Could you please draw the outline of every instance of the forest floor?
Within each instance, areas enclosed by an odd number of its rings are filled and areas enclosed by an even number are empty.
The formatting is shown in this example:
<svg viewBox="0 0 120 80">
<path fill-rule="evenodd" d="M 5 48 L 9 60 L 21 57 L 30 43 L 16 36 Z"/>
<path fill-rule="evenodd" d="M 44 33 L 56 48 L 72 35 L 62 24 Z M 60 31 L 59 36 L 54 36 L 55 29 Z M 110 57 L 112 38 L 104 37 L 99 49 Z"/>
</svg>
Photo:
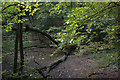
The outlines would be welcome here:
<svg viewBox="0 0 120 80">
<path fill-rule="evenodd" d="M 92 60 L 88 57 L 89 55 L 78 56 L 74 55 L 70 55 L 67 60 L 59 64 L 57 67 L 50 71 L 50 73 L 49 73 L 52 77 L 53 78 L 117 78 L 118 76 L 118 70 L 116 69 L 111 68 L 111 66 L 109 66 L 105 68 L 97 68 L 98 65 L 100 65 L 96 62 Z M 31 73 L 31 75 L 29 75 L 34 77 L 41 76 L 37 73 L 32 74 L 32 69 L 31 71 L 30 67 L 37 68 L 38 68 L 49 65 L 51 63 L 62 57 L 64 55 L 61 53 L 59 53 L 51 57 L 50 55 L 54 52 L 56 48 L 39 48 L 31 47 L 33 48 L 28 48 L 24 50 L 25 58 L 25 65 L 24 70 L 23 70 L 25 74 Z M 13 69 L 13 52 L 10 53 L 4 57 L 3 58 L 3 70 L 12 71 Z M 37 62 L 38 64 L 34 63 Z"/>
</svg>

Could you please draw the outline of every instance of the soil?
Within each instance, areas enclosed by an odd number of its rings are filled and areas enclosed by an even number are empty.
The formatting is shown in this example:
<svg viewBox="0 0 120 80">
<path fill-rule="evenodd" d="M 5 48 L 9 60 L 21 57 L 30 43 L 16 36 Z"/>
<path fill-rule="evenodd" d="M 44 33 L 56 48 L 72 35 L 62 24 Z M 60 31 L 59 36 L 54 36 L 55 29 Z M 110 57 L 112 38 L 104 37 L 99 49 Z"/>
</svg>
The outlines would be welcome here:
<svg viewBox="0 0 120 80">
<path fill-rule="evenodd" d="M 97 67 L 99 64 L 98 63 L 88 58 L 88 56 L 82 56 L 82 57 L 74 55 L 70 55 L 66 61 L 59 64 L 57 67 L 50 71 L 50 73 L 49 73 L 52 78 L 117 78 L 118 76 L 118 70 L 116 69 L 111 68 L 110 66 L 105 68 L 94 68 Z M 62 57 L 64 55 L 61 53 L 59 53 L 51 57 L 50 56 L 56 48 L 39 48 L 31 47 L 33 48 L 28 48 L 24 50 L 25 60 L 25 65 L 28 67 L 24 67 L 23 74 L 27 74 L 32 73 L 32 69 L 31 71 L 30 67 L 37 68 L 38 68 L 49 65 L 51 63 Z M 13 55 L 14 53 L 12 52 L 10 53 L 4 57 L 3 58 L 3 71 L 6 70 L 12 72 L 13 68 Z M 38 73 L 35 73 L 30 76 L 38 76 L 36 77 L 41 76 Z M 36 62 L 38 63 L 35 63 Z"/>
</svg>

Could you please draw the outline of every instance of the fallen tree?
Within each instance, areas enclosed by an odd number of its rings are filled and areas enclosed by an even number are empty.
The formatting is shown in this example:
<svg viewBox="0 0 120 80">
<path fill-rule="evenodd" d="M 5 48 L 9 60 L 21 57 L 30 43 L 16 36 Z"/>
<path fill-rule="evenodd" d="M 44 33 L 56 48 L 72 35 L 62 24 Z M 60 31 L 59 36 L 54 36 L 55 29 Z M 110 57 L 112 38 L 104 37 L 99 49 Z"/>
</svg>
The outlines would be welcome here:
<svg viewBox="0 0 120 80">
<path fill-rule="evenodd" d="M 42 34 L 43 35 L 50 39 L 50 40 L 58 46 L 58 42 L 57 42 L 48 34 L 39 30 L 31 28 L 27 25 L 24 26 L 26 27 L 25 31 L 30 31 Z"/>
<path fill-rule="evenodd" d="M 35 69 L 43 78 L 47 78 L 48 77 L 48 73 L 53 69 L 57 67 L 55 66 L 57 66 L 61 63 L 67 60 L 68 56 L 75 50 L 77 46 L 75 45 L 68 45 L 62 48 L 61 49 L 61 50 L 64 54 L 65 55 L 61 58 L 57 60 L 52 63 L 51 63 L 47 66 L 46 66 L 39 68 L 35 68 Z M 47 37 L 48 38 L 59 47 L 59 43 L 53 39 L 50 35 L 44 32 L 43 32 L 40 30 L 35 29 L 31 28 L 27 25 L 26 24 L 25 28 L 26 26 L 25 31 L 27 31 L 39 33 Z M 40 64 L 38 62 L 34 60 L 34 62 L 38 65 Z M 15 29 L 14 29 L 15 31 L 17 30 Z"/>
<path fill-rule="evenodd" d="M 48 73 L 53 69 L 55 68 L 61 63 L 67 60 L 68 56 L 75 50 L 77 46 L 75 45 L 70 45 L 69 48 L 65 48 L 68 50 L 62 49 L 61 49 L 64 54 L 64 56 L 57 60 L 52 63 L 51 63 L 47 66 L 46 66 L 39 68 L 34 69 L 37 70 L 40 75 L 44 78 L 47 78 L 48 77 Z M 34 60 L 34 62 L 38 65 L 40 64 L 38 62 Z M 63 52 L 63 50 L 64 50 L 64 51 Z"/>
</svg>

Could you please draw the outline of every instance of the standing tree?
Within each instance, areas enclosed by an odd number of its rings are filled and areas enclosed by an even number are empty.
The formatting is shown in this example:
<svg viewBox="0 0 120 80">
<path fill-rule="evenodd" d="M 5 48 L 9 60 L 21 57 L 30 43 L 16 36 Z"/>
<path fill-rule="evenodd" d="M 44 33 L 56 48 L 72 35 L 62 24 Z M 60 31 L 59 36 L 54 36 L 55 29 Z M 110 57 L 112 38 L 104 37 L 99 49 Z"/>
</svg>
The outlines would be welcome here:
<svg viewBox="0 0 120 80">
<path fill-rule="evenodd" d="M 24 64 L 24 60 L 23 47 L 23 39 L 22 34 L 23 36 L 23 29 L 22 31 L 23 27 L 21 22 L 19 23 L 18 24 L 18 30 L 19 34 L 18 38 L 19 36 L 19 41 L 20 53 L 20 70 L 19 68 L 21 74 L 21 72 L 22 72 Z M 18 20 L 22 20 L 22 15 L 20 15 L 18 18 Z M 20 6 L 20 14 L 22 13 L 22 9 L 23 9 L 21 5 Z"/>
</svg>

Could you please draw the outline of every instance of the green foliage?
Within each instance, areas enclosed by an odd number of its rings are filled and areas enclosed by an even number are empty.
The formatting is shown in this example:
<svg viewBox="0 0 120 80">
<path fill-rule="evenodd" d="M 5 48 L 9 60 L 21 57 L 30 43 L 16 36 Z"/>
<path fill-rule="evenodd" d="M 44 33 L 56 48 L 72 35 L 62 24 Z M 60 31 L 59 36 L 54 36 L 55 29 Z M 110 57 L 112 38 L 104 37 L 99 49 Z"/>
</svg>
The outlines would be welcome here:
<svg viewBox="0 0 120 80">
<path fill-rule="evenodd" d="M 119 34 L 120 30 L 120 27 L 118 26 L 113 26 L 115 27 L 111 27 L 114 29 L 110 30 L 110 32 L 105 38 L 106 41 L 109 41 L 108 44 L 113 45 L 118 51 L 120 48 L 120 35 L 119 37 L 120 33 Z"/>
<path fill-rule="evenodd" d="M 79 52 L 75 53 L 77 57 L 78 56 L 90 55 L 98 53 L 102 53 L 104 52 L 105 53 L 107 52 L 104 50 L 108 50 L 108 51 L 112 49 L 116 52 L 115 50 L 116 50 L 113 45 L 109 45 L 102 42 L 90 42 L 89 45 L 82 45 L 77 49 L 78 51 Z M 103 52 L 102 52 L 102 51 L 103 51 Z"/>
<path fill-rule="evenodd" d="M 51 54 L 50 55 L 51 57 L 58 53 L 62 53 L 62 51 L 60 47 L 58 48 Z"/>
<path fill-rule="evenodd" d="M 120 6 L 116 6 L 115 3 L 103 2 L 105 3 L 95 3 L 97 2 L 89 3 L 85 2 L 85 3 L 78 2 L 74 3 L 70 2 L 65 2 L 67 3 L 60 3 L 56 4 L 56 6 L 51 10 L 51 14 L 56 14 L 61 15 L 59 14 L 64 14 L 65 22 L 64 24 L 66 25 L 64 30 L 63 30 L 56 35 L 56 37 L 59 37 L 56 40 L 61 42 L 60 46 L 64 47 L 65 45 L 72 44 L 77 44 L 79 46 L 82 44 L 80 43 L 86 42 L 97 41 L 102 40 L 101 38 L 104 38 L 104 34 L 108 35 L 112 33 L 115 34 L 114 30 L 115 30 L 117 23 L 115 22 L 117 22 L 116 18 L 117 14 L 114 14 L 113 16 L 114 11 L 116 13 L 118 13 L 118 7 Z M 96 30 L 98 29 L 102 30 L 98 33 L 97 30 L 96 32 L 92 32 Z M 80 32 L 80 30 L 83 31 L 85 32 Z M 99 38 L 99 36 L 100 36 L 102 37 Z M 90 35 L 90 36 L 88 35 L 89 33 Z M 116 37 L 113 35 L 112 35 L 112 36 Z M 99 39 L 98 40 L 94 40 L 97 39 Z M 111 37 L 110 35 L 109 37 Z M 109 41 L 108 39 L 107 41 Z"/>
<path fill-rule="evenodd" d="M 28 40 L 29 41 L 24 41 L 23 43 L 24 47 L 28 47 L 33 46 L 33 42 Z"/>
<path fill-rule="evenodd" d="M 112 43 L 114 42 L 118 42 L 119 44 L 119 38 L 117 38 L 115 34 L 119 34 L 116 30 L 119 26 L 116 24 L 118 23 L 117 20 L 118 15 L 117 15 L 119 7 L 119 3 L 102 2 L 98 3 L 94 2 L 93 3 L 85 2 L 74 2 L 76 3 L 70 2 L 66 2 L 62 3 L 60 2 L 52 3 L 44 2 L 46 3 L 41 3 L 35 2 L 37 3 L 21 2 L 7 2 L 3 3 L 3 22 L 8 23 L 5 25 L 3 25 L 3 29 L 4 27 L 6 31 L 10 31 L 14 24 L 17 23 L 25 23 L 23 22 L 29 23 L 29 22 L 25 22 L 29 20 L 30 22 L 30 24 L 32 27 L 34 26 L 39 29 L 47 29 L 48 32 L 53 34 L 53 35 L 56 39 L 56 41 L 61 42 L 59 45 L 61 48 L 67 45 L 73 45 L 75 44 L 80 47 L 81 43 L 87 43 L 93 41 L 99 41 L 98 37 L 99 38 L 104 38 L 98 36 L 103 36 L 102 33 L 106 33 L 107 35 L 105 38 L 106 42 Z M 64 27 L 63 25 L 58 27 L 58 25 L 55 25 L 60 23 L 61 22 L 59 21 L 64 22 Z M 18 17 L 21 16 L 26 16 L 21 20 L 19 20 Z M 27 46 L 30 45 L 29 42 L 24 42 L 26 47 Z M 11 15 L 16 14 L 18 15 L 13 16 Z M 97 32 L 98 29 L 102 31 Z M 20 8 L 21 7 L 24 9 L 20 10 Z M 64 21 L 62 21 L 62 18 L 64 18 Z M 7 7 L 5 6 L 11 6 L 9 7 L 5 8 Z M 117 14 L 112 14 L 115 13 Z M 80 32 L 83 31 L 85 32 Z"/>
<path fill-rule="evenodd" d="M 9 52 L 14 51 L 14 41 L 2 41 L 2 47 L 3 51 Z"/>
<path fill-rule="evenodd" d="M 54 35 L 57 33 L 62 31 L 63 28 L 64 30 L 64 26 L 57 27 L 53 26 L 54 27 L 50 27 L 47 31 L 49 32 L 47 33 L 52 33 Z"/>
<path fill-rule="evenodd" d="M 89 58 L 97 62 L 98 62 L 99 66 L 98 67 L 102 68 L 103 67 L 107 67 L 111 65 L 116 66 L 117 68 L 118 62 L 118 58 L 119 60 L 118 53 L 113 52 L 115 53 L 113 53 L 111 50 L 111 53 L 107 53 L 95 54 L 91 55 Z"/>
<path fill-rule="evenodd" d="M 38 5 L 39 7 L 38 3 L 35 3 L 34 5 L 34 2 L 32 6 L 32 4 L 23 2 L 3 2 L 2 9 L 3 9 L 2 12 L 3 20 L 2 20 L 5 24 L 2 26 L 4 29 L 5 30 L 8 32 L 9 31 L 11 31 L 11 26 L 12 28 L 14 24 L 17 23 L 23 23 L 27 21 L 28 21 L 27 16 L 33 16 L 38 9 L 39 11 L 39 8 Z M 21 20 L 19 18 L 20 16 L 23 16 L 26 17 Z M 34 6 L 36 8 L 32 9 L 33 5 Z M 20 6 L 22 8 L 20 11 Z"/>
<path fill-rule="evenodd" d="M 33 79 L 38 78 L 38 79 L 42 77 L 37 73 L 37 69 L 36 71 L 33 67 L 31 67 L 24 65 L 24 67 L 30 70 L 29 74 L 19 75 L 19 73 L 14 73 L 7 71 L 6 70 L 2 71 L 2 75 L 4 79 L 20 79 L 24 80 L 24 78 L 31 79 Z M 32 75 L 35 75 L 33 74 L 39 75 L 37 77 Z M 24 72 L 25 72 L 25 71 L 24 70 Z"/>
<path fill-rule="evenodd" d="M 12 26 L 16 28 L 15 24 L 18 23 L 29 24 L 30 27 L 32 27 L 46 31 L 55 38 L 56 41 L 60 42 L 59 45 L 60 46 L 53 54 L 49 55 L 52 56 L 56 53 L 62 53 L 61 48 L 64 52 L 72 48 L 69 46 L 77 45 L 77 50 L 80 51 L 75 54 L 78 55 L 84 55 L 85 53 L 89 54 L 93 53 L 90 57 L 90 59 L 92 59 L 99 63 L 99 67 L 106 67 L 110 65 L 115 65 L 115 67 L 118 63 L 118 57 L 119 59 L 117 52 L 119 51 L 120 47 L 120 38 L 119 34 L 120 30 L 120 25 L 119 27 L 118 22 L 119 6 L 118 8 L 119 3 L 109 2 L 101 2 L 99 3 L 95 2 L 89 3 L 91 2 L 63 2 L 65 3 L 60 2 L 50 3 L 46 2 L 44 3 L 38 2 L 34 3 L 26 2 L 3 2 L 2 9 L 3 9 L 2 14 L 3 20 L 1 21 L 5 24 L 2 25 L 3 30 L 8 32 L 12 30 Z M 14 51 L 14 39 L 10 40 L 8 37 L 8 40 L 3 41 L 3 51 L 9 52 Z M 29 47 L 36 46 L 32 40 L 23 40 L 23 43 L 24 47 Z M 33 77 L 33 73 L 34 73 L 38 72 L 32 68 L 34 67 L 24 66 L 26 65 L 23 66 L 32 71 L 28 74 L 31 78 Z M 9 77 L 18 78 L 23 78 L 27 76 L 23 75 L 19 76 L 18 73 L 14 74 L 14 73 Z M 108 52 L 104 52 L 100 53 L 99 51 L 101 51 L 105 49 L 109 50 L 114 48 L 118 51 Z M 42 41 L 40 41 L 38 45 L 44 45 Z M 3 71 L 3 74 L 8 73 L 7 71 Z M 3 53 L 3 57 L 8 54 Z M 30 36 L 32 35 L 25 34 L 25 36 Z M 88 43 L 89 43 L 89 45 L 81 45 Z M 21 15 L 22 19 L 20 20 L 19 18 Z M 22 7 L 21 11 L 20 7 Z"/>
</svg>

